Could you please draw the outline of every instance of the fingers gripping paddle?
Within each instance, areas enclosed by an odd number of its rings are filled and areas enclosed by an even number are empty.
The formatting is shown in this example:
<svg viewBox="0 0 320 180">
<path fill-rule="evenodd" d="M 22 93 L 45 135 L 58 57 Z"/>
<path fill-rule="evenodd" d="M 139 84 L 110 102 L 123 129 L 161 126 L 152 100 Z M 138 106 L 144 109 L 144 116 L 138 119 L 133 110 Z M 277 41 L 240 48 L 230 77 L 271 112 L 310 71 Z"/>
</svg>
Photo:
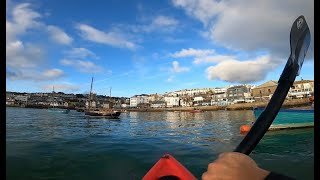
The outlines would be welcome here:
<svg viewBox="0 0 320 180">
<path fill-rule="evenodd" d="M 259 142 L 269 128 L 279 111 L 286 97 L 288 92 L 294 81 L 297 75 L 299 75 L 302 65 L 310 43 L 310 31 L 305 19 L 304 16 L 299 16 L 294 22 L 291 29 L 290 36 L 290 43 L 291 53 L 289 57 L 285 67 L 280 77 L 276 90 L 264 111 L 261 114 L 253 125 L 248 133 L 242 141 L 236 148 L 234 151 L 249 155 Z"/>
</svg>

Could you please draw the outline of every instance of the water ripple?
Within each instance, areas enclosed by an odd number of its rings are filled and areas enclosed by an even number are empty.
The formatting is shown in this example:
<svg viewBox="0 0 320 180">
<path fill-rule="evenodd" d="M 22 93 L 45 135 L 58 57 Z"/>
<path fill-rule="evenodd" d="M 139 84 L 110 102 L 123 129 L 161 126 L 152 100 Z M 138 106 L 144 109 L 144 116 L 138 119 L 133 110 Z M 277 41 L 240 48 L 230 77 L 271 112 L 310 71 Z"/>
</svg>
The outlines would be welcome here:
<svg viewBox="0 0 320 180">
<path fill-rule="evenodd" d="M 6 149 L 7 179 L 20 179 L 24 178 L 41 179 L 130 179 L 134 177 L 139 180 L 153 164 L 165 153 L 171 153 L 193 173 L 198 177 L 205 171 L 209 162 L 214 160 L 219 153 L 233 150 L 243 138 L 239 133 L 239 127 L 254 120 L 253 111 L 218 111 L 198 113 L 180 112 L 132 112 L 122 113 L 119 120 L 113 120 L 97 118 L 85 118 L 83 113 L 72 111 L 68 114 L 55 114 L 42 109 L 12 108 L 6 108 Z M 251 156 L 263 167 L 278 172 L 285 172 L 296 178 L 313 179 L 313 160 L 314 156 L 313 129 L 275 132 L 268 132 L 253 152 Z"/>
</svg>

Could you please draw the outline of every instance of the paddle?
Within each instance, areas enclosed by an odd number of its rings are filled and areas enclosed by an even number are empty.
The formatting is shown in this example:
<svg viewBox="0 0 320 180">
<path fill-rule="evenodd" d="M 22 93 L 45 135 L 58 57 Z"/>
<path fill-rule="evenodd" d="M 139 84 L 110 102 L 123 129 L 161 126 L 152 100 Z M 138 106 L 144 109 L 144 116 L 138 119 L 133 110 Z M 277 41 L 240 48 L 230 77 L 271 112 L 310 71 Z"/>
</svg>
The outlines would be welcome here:
<svg viewBox="0 0 320 180">
<path fill-rule="evenodd" d="M 280 77 L 276 90 L 264 111 L 261 114 L 253 125 L 248 133 L 242 141 L 236 148 L 233 152 L 239 152 L 244 154 L 249 155 L 259 142 L 269 128 L 279 111 L 286 97 L 288 92 L 294 81 L 297 75 L 299 75 L 302 65 L 310 43 L 310 31 L 304 16 L 300 15 L 294 22 L 291 29 L 290 36 L 290 43 L 291 53 L 289 57 L 285 67 Z"/>
</svg>

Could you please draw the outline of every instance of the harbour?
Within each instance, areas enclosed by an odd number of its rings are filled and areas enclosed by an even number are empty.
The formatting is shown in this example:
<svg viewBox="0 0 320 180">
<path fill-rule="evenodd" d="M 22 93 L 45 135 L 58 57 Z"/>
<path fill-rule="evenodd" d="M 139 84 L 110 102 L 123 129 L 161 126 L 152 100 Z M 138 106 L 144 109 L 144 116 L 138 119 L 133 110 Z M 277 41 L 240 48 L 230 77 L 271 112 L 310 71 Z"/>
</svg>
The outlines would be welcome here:
<svg viewBox="0 0 320 180">
<path fill-rule="evenodd" d="M 314 31 L 313 2 L 290 3 L 284 6 L 272 1 L 267 3 L 253 2 L 246 4 L 228 1 L 188 1 L 182 0 L 133 2 L 123 3 L 117 1 L 92 3 L 88 6 L 85 2 L 69 1 L 62 4 L 50 2 L 43 3 L 11 1 L 6 4 L 6 151 L 6 179 L 33 179 L 37 180 L 92 179 L 173 180 L 222 179 L 314 179 L 314 82 Z M 277 14 L 277 20 L 273 17 L 268 14 Z"/>
<path fill-rule="evenodd" d="M 6 175 L 7 179 L 20 179 L 24 178 L 41 179 L 71 179 L 75 178 L 82 179 L 140 179 L 163 154 L 170 153 L 198 178 L 200 179 L 202 174 L 206 169 L 208 163 L 216 159 L 219 153 L 233 150 L 244 136 L 239 133 L 239 128 L 242 124 L 251 122 L 255 118 L 253 112 L 249 110 L 236 111 L 206 111 L 201 113 L 179 112 L 124 112 L 120 114 L 120 119 L 116 121 L 100 118 L 86 118 L 82 113 L 72 110 L 67 114 L 56 114 L 50 113 L 45 109 L 15 108 L 7 107 L 6 112 L 6 160 Z M 289 175 L 298 179 L 313 179 L 314 169 L 314 135 L 313 128 L 307 129 L 284 130 L 275 132 L 268 132 L 250 156 L 263 168 Z"/>
</svg>

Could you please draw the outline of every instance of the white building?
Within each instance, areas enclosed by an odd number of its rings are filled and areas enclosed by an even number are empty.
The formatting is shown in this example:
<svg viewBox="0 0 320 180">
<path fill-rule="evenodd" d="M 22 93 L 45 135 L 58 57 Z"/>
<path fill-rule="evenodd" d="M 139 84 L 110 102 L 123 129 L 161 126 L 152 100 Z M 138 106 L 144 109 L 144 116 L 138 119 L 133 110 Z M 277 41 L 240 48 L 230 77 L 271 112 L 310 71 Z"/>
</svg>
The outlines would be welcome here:
<svg viewBox="0 0 320 180">
<path fill-rule="evenodd" d="M 130 107 L 137 107 L 139 104 L 144 103 L 142 104 L 149 103 L 149 100 L 147 95 L 137 95 L 139 96 L 134 96 L 130 98 Z"/>
<path fill-rule="evenodd" d="M 165 104 L 167 104 L 163 101 L 153 101 L 152 103 L 151 101 L 151 106 L 149 107 L 156 108 L 162 108 L 166 106 Z"/>
<path fill-rule="evenodd" d="M 204 100 L 205 99 L 201 96 L 198 96 L 194 97 L 193 101 L 195 106 L 201 105 Z"/>
<path fill-rule="evenodd" d="M 164 101 L 167 103 L 167 107 L 174 107 L 179 106 L 179 104 L 180 98 L 178 97 L 164 97 Z"/>
<path fill-rule="evenodd" d="M 185 107 L 189 107 L 193 105 L 193 102 L 191 101 L 187 101 L 189 100 L 183 98 L 181 99 L 180 100 L 180 106 Z"/>
<path fill-rule="evenodd" d="M 294 98 L 301 98 L 311 96 L 314 92 L 314 81 L 310 80 L 302 80 L 300 81 L 296 81 L 293 83 L 293 87 L 291 87 L 288 93 L 288 96 Z"/>
<path fill-rule="evenodd" d="M 218 102 L 226 101 L 227 97 L 226 91 L 223 92 L 219 91 L 221 92 L 216 92 L 216 93 L 212 95 L 211 104 L 212 105 L 217 105 L 220 103 Z"/>
<path fill-rule="evenodd" d="M 24 95 L 18 95 L 13 98 L 18 101 L 27 102 L 28 100 L 28 96 Z"/>
<path fill-rule="evenodd" d="M 193 96 L 199 94 L 205 94 L 211 91 L 212 92 L 214 92 L 215 88 L 196 88 L 192 89 L 187 89 L 175 91 L 173 93 L 177 94 L 179 96 L 186 95 Z"/>
<path fill-rule="evenodd" d="M 138 101 L 138 97 L 131 97 L 130 100 L 130 107 L 137 107 Z"/>
</svg>

